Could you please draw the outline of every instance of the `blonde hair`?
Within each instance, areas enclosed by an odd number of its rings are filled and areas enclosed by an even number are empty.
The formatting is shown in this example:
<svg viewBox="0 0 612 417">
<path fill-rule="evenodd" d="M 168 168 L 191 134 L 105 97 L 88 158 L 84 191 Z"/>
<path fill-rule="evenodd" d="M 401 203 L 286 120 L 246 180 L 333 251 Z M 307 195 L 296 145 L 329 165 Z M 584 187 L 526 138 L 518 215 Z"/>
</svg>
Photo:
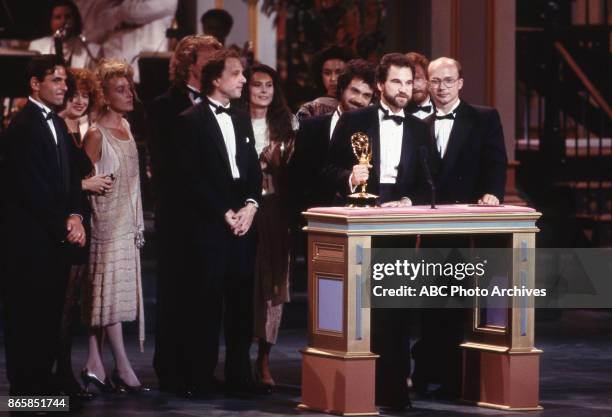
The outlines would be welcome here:
<svg viewBox="0 0 612 417">
<path fill-rule="evenodd" d="M 176 86 L 181 86 L 187 83 L 189 75 L 189 66 L 193 64 L 197 61 L 197 54 L 202 49 L 218 50 L 222 48 L 221 44 L 217 39 L 212 36 L 206 35 L 190 35 L 181 39 L 176 48 L 170 62 L 169 73 L 169 77 L 172 84 Z"/>
<path fill-rule="evenodd" d="M 112 58 L 106 58 L 101 60 L 96 68 L 95 72 L 97 80 L 97 89 L 95 110 L 98 115 L 104 114 L 107 110 L 104 101 L 105 93 L 109 86 L 109 81 L 114 78 L 119 77 L 125 77 L 128 81 L 135 99 L 137 99 L 136 93 L 134 87 L 133 74 L 134 72 L 132 67 L 124 61 Z"/>
</svg>

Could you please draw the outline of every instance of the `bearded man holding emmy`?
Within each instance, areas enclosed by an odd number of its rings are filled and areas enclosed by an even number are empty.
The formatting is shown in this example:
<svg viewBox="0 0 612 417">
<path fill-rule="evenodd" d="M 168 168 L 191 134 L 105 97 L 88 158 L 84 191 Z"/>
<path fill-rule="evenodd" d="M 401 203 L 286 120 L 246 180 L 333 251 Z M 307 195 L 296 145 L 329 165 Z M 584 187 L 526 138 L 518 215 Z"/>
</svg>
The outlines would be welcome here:
<svg viewBox="0 0 612 417">
<path fill-rule="evenodd" d="M 376 70 L 377 86 L 381 96 L 379 104 L 343 113 L 339 120 L 331 140 L 325 176 L 333 185 L 340 195 L 345 196 L 359 191 L 361 185 L 367 184 L 367 193 L 378 196 L 377 202 L 384 207 L 410 206 L 414 203 L 425 203 L 428 194 L 424 171 L 421 166 L 420 148 L 427 143 L 428 128 L 424 122 L 404 112 L 404 108 L 411 100 L 414 70 L 413 64 L 401 53 L 391 53 L 383 56 Z M 359 156 L 363 135 L 369 139 L 370 162 L 366 163 L 367 157 Z M 349 202 L 355 205 L 373 205 L 371 200 L 360 204 L 349 197 Z M 335 202 L 338 206 L 348 201 L 344 199 Z"/>
<path fill-rule="evenodd" d="M 414 72 L 414 66 L 402 53 L 389 53 L 382 58 L 377 68 L 377 87 L 381 96 L 379 105 L 342 113 L 331 141 L 325 177 L 346 200 L 336 203 L 349 203 L 355 206 L 374 206 L 374 200 L 383 207 L 406 207 L 428 201 L 429 189 L 426 181 L 427 177 L 422 163 L 421 150 L 427 144 L 428 130 L 426 124 L 417 118 L 403 111 L 411 98 Z M 409 309 L 371 309 L 371 351 L 381 356 L 376 362 L 376 404 L 398 411 L 410 405 L 407 382 L 410 372 Z M 366 191 L 359 187 L 367 183 Z M 390 243 L 376 242 L 385 246 Z"/>
</svg>

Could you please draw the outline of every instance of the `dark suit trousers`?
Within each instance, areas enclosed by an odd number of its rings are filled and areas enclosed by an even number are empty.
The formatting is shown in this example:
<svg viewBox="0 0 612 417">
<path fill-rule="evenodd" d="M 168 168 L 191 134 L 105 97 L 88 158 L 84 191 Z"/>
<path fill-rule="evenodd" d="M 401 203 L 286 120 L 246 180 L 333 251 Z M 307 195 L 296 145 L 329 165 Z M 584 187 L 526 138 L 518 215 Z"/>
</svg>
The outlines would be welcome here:
<svg viewBox="0 0 612 417">
<path fill-rule="evenodd" d="M 10 383 L 10 395 L 48 395 L 54 393 L 54 383 L 52 375 L 52 369 L 59 343 L 62 313 L 69 270 L 69 264 L 64 251 L 59 248 L 21 248 L 21 256 L 17 250 L 4 263 L 2 271 L 4 281 L 2 290 L 4 309 L 7 376 Z M 22 256 L 25 251 L 36 252 L 34 257 Z"/>
<path fill-rule="evenodd" d="M 242 384 L 250 381 L 251 371 L 249 351 L 252 340 L 253 324 L 253 301 L 254 233 L 252 229 L 248 234 L 242 237 L 232 237 L 228 247 L 223 247 L 223 260 L 217 259 L 213 265 L 202 265 L 203 269 L 192 277 L 191 293 L 188 299 L 187 315 L 182 319 L 186 326 L 184 331 L 191 336 L 185 338 L 185 350 L 189 352 L 183 365 L 187 375 L 186 380 L 187 384 L 205 390 L 210 390 L 218 360 L 220 331 L 223 322 L 226 349 L 225 366 L 225 380 L 230 384 Z M 204 263 L 208 256 L 198 258 Z M 216 258 L 221 258 L 222 254 L 217 254 Z"/>
<path fill-rule="evenodd" d="M 426 391 L 429 383 L 440 384 L 444 394 L 450 397 L 457 397 L 460 393 L 462 359 L 460 345 L 463 341 L 465 322 L 471 310 L 467 309 L 426 309 L 422 311 L 421 338 L 413 347 L 413 353 L 415 364 L 413 379 L 416 391 Z M 468 236 L 454 235 L 429 235 L 421 237 L 421 248 L 470 248 L 470 240 Z M 451 252 L 448 259 L 438 259 L 437 262 L 460 262 L 465 261 Z M 444 278 L 439 283 L 446 282 Z"/>
<path fill-rule="evenodd" d="M 371 310 L 371 351 L 381 356 L 376 360 L 376 404 L 382 406 L 401 407 L 410 404 L 407 379 L 410 375 L 410 319 L 411 315 L 409 309 L 398 309 L 376 308 Z M 371 246 L 378 248 L 406 248 L 415 247 L 415 238 L 410 236 L 398 236 L 394 237 L 374 237 Z M 383 186 L 384 192 L 390 195 L 391 187 Z M 389 201 L 388 197 L 380 201 Z"/>
<path fill-rule="evenodd" d="M 157 251 L 157 289 L 155 343 L 155 351 L 153 361 L 155 371 L 162 388 L 172 390 L 185 388 L 186 369 L 181 364 L 189 353 L 186 349 L 188 333 L 181 331 L 180 323 L 188 318 L 181 314 L 182 306 L 188 298 L 191 291 L 189 284 L 189 275 L 186 269 L 187 261 L 185 254 L 184 237 L 181 233 L 182 221 L 180 210 L 174 207 L 165 199 L 161 200 L 156 213 L 156 229 L 158 242 Z"/>
<path fill-rule="evenodd" d="M 371 310 L 372 325 L 371 346 L 372 352 L 380 355 L 376 362 L 376 404 L 382 406 L 405 406 L 410 403 L 407 382 L 410 372 L 410 337 L 409 333 L 410 323 L 410 312 L 406 309 L 392 309 L 379 308 Z"/>
</svg>

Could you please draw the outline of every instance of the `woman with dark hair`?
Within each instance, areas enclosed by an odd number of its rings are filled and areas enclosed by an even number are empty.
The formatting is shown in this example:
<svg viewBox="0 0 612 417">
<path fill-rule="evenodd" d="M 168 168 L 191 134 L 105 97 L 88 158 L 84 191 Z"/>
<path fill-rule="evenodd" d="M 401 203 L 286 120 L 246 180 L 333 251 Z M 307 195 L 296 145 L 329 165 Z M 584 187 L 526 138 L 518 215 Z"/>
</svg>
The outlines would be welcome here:
<svg viewBox="0 0 612 417">
<path fill-rule="evenodd" d="M 247 70 L 245 75 L 248 85 L 243 91 L 241 101 L 250 113 L 255 137 L 255 146 L 258 153 L 263 174 L 262 196 L 257 218 L 258 245 L 256 263 L 254 296 L 255 316 L 254 334 L 258 339 L 259 347 L 255 370 L 256 381 L 270 389 L 275 385 L 269 369 L 269 356 L 272 345 L 276 343 L 282 315 L 283 304 L 289 301 L 289 275 L 290 257 L 289 212 L 287 208 L 288 188 L 288 163 L 292 155 L 297 121 L 288 107 L 283 96 L 278 75 L 275 70 L 266 65 L 256 64 Z"/>
<path fill-rule="evenodd" d="M 40 52 L 42 54 L 57 54 L 57 48 L 60 47 L 66 67 L 87 68 L 93 66 L 95 62 L 94 54 L 98 52 L 99 46 L 91 44 L 87 44 L 85 39 L 81 37 L 82 27 L 82 20 L 78 8 L 72 0 L 54 0 L 50 7 L 49 22 L 51 35 L 34 40 L 29 44 L 29 50 Z"/>
<path fill-rule="evenodd" d="M 70 69 L 67 73 L 67 90 L 64 101 L 64 109 L 58 114 L 66 123 L 72 144 L 75 149 L 74 155 L 75 159 L 73 165 L 78 172 L 81 179 L 81 187 L 84 192 L 82 205 L 87 218 L 90 212 L 87 194 L 102 194 L 112 188 L 112 180 L 103 175 L 94 175 L 93 166 L 87 155 L 82 148 L 82 128 L 89 126 L 89 118 L 93 103 L 96 90 L 96 80 L 94 75 L 91 71 L 84 69 Z M 73 317 L 73 310 L 77 306 L 79 298 L 79 290 L 86 274 L 89 254 L 89 244 L 84 247 L 71 247 L 71 267 L 64 305 L 56 372 L 61 389 L 67 394 L 90 398 L 90 394 L 83 391 L 73 374 L 71 357 Z M 89 221 L 83 221 L 89 237 L 90 232 Z"/>
<path fill-rule="evenodd" d="M 354 57 L 351 51 L 337 45 L 332 45 L 323 49 L 313 56 L 311 67 L 312 78 L 315 86 L 319 92 L 323 95 L 309 102 L 302 104 L 296 115 L 299 120 L 331 113 L 338 107 L 337 92 L 338 79 L 345 67 L 347 62 Z"/>
</svg>

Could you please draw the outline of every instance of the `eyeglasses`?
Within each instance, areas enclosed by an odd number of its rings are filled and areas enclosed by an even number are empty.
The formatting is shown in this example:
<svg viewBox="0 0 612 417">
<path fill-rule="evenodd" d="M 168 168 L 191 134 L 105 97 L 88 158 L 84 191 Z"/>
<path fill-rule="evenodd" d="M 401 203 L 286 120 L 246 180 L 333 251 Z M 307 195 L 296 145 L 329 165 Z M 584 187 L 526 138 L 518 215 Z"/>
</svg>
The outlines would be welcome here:
<svg viewBox="0 0 612 417">
<path fill-rule="evenodd" d="M 432 87 L 437 88 L 442 84 L 444 87 L 449 88 L 453 87 L 458 80 L 458 78 L 455 79 L 451 78 L 445 78 L 441 80 L 439 79 L 433 79 L 429 80 L 429 83 Z"/>
</svg>

